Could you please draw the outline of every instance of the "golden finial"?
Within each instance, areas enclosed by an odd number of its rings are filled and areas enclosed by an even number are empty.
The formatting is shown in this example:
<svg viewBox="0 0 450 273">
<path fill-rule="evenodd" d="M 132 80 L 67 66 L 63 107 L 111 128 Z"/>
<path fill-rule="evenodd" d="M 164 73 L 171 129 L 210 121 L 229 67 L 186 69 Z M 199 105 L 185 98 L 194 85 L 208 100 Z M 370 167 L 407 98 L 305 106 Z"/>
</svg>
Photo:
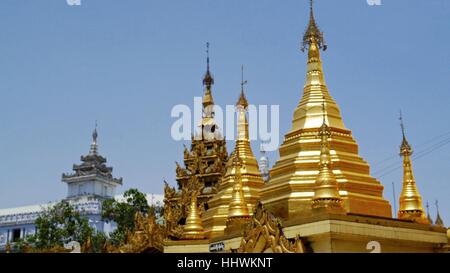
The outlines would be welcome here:
<svg viewBox="0 0 450 273">
<path fill-rule="evenodd" d="M 244 67 L 242 64 L 241 69 L 241 90 L 239 98 L 236 104 L 237 116 L 237 140 L 249 140 L 248 124 L 246 116 L 246 110 L 249 104 L 245 96 L 244 89 L 245 84 L 247 84 L 247 82 L 244 78 L 243 73 Z"/>
<path fill-rule="evenodd" d="M 241 90 L 243 93 L 244 87 L 244 85 L 247 84 L 247 80 L 244 80 L 244 66 L 242 63 L 241 68 Z"/>
<path fill-rule="evenodd" d="M 209 48 L 209 42 L 207 42 L 206 45 L 207 63 L 207 70 L 206 72 L 203 80 L 203 84 L 208 88 L 206 89 L 210 89 L 213 84 L 214 84 L 214 80 L 210 72 L 210 65 Z"/>
<path fill-rule="evenodd" d="M 312 204 L 313 209 L 325 208 L 337 213 L 344 213 L 342 199 L 339 193 L 338 184 L 337 180 L 332 170 L 332 164 L 329 144 L 328 139 L 330 132 L 325 120 L 325 99 L 322 103 L 322 108 L 324 112 L 323 117 L 323 123 L 319 131 L 319 135 L 321 138 L 321 149 L 319 167 L 319 173 L 316 182 Z"/>
<path fill-rule="evenodd" d="M 400 124 L 402 132 L 402 142 L 400 150 L 400 155 L 403 156 L 407 154 L 410 156 L 412 155 L 413 151 L 406 138 L 404 122 L 402 115 L 402 111 L 400 109 L 400 117 L 399 115 Z"/>
<path fill-rule="evenodd" d="M 410 157 L 412 154 L 412 149 L 408 142 L 406 138 L 404 125 L 403 118 L 400 111 L 400 120 L 402 132 L 403 137 L 402 142 L 400 149 L 400 155 L 403 156 L 403 179 L 402 190 L 399 201 L 399 205 L 398 218 L 401 219 L 411 220 L 417 222 L 425 224 L 429 224 L 429 222 L 425 215 L 422 203 L 422 200 L 417 188 L 413 172 L 411 159 Z"/>
<path fill-rule="evenodd" d="M 435 200 L 435 204 L 437 212 L 436 221 L 435 220 L 435 225 L 442 227 L 444 227 L 444 223 L 440 215 L 439 210 L 438 200 Z"/>
<path fill-rule="evenodd" d="M 210 72 L 210 67 L 209 48 L 209 42 L 206 43 L 207 64 L 207 70 L 204 77 L 203 81 L 203 85 L 207 86 L 206 87 L 205 92 L 203 99 L 203 105 L 205 109 L 206 107 L 214 104 L 213 98 L 211 92 L 211 87 L 214 83 L 214 80 Z"/>
<path fill-rule="evenodd" d="M 316 23 L 314 18 L 313 5 L 313 0 L 310 0 L 310 17 L 309 21 L 308 26 L 303 37 L 303 41 L 302 43 L 301 50 L 304 51 L 308 46 L 311 47 L 313 43 L 314 44 L 320 49 L 326 50 L 327 46 L 323 37 L 323 34 L 318 27 Z"/>
<path fill-rule="evenodd" d="M 399 116 L 400 124 L 402 132 L 403 139 L 407 138 L 405 136 L 405 131 L 403 119 L 402 115 L 402 111 L 400 109 L 399 114 Z"/>
<path fill-rule="evenodd" d="M 236 104 L 236 106 L 242 106 L 245 110 L 248 106 L 248 102 L 245 96 L 244 91 L 244 86 L 248 83 L 247 80 L 244 80 L 244 65 L 242 65 L 241 68 L 241 84 L 240 82 L 241 88 L 241 92 L 238 100 Z"/>
</svg>

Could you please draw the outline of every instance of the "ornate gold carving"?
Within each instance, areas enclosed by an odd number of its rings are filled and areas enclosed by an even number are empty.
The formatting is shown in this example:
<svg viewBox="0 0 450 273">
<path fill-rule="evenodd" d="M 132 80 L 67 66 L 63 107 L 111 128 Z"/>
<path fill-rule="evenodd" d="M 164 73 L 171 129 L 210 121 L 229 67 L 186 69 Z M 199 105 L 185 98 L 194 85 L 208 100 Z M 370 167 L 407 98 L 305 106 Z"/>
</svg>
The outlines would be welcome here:
<svg viewBox="0 0 450 273">
<path fill-rule="evenodd" d="M 164 180 L 165 185 L 164 190 L 165 199 L 164 197 L 164 214 L 166 234 L 169 238 L 180 238 L 183 233 L 183 229 L 179 222 L 182 215 L 183 215 L 182 206 L 179 202 L 173 201 L 178 199 L 177 194 L 175 188 L 169 186 L 167 182 Z"/>
<path fill-rule="evenodd" d="M 146 218 L 142 213 L 138 212 L 135 215 L 135 232 L 128 232 L 127 235 L 126 242 L 122 245 L 116 248 L 112 246 L 106 246 L 105 248 L 107 252 L 120 253 L 134 253 L 163 252 L 163 242 L 166 235 L 166 231 L 163 226 L 156 223 L 155 215 L 149 213 Z"/>
<path fill-rule="evenodd" d="M 180 166 L 178 162 L 174 162 L 176 163 L 176 173 L 177 177 L 184 177 L 188 176 L 188 171 Z"/>
<path fill-rule="evenodd" d="M 240 253 L 262 253 L 266 252 L 281 253 L 305 253 L 305 248 L 301 238 L 297 235 L 294 242 L 289 241 L 283 234 L 281 221 L 270 213 L 263 207 L 262 203 L 258 203 L 252 219 L 245 229 L 241 244 L 237 252 Z"/>
<path fill-rule="evenodd" d="M 217 193 L 217 187 L 225 172 L 225 167 L 228 157 L 225 140 L 213 139 L 205 139 L 197 140 L 193 137 L 190 151 L 184 147 L 184 169 L 180 164 L 176 163 L 176 177 L 178 184 L 178 190 L 171 187 L 165 182 L 164 216 L 166 224 L 167 234 L 168 238 L 175 240 L 183 238 L 183 226 L 186 222 L 188 217 L 192 199 L 192 190 L 198 192 L 196 201 L 197 205 L 197 211 L 201 216 L 207 208 L 207 203 L 213 195 Z M 195 177 L 195 183 L 191 183 L 193 177 Z"/>
</svg>

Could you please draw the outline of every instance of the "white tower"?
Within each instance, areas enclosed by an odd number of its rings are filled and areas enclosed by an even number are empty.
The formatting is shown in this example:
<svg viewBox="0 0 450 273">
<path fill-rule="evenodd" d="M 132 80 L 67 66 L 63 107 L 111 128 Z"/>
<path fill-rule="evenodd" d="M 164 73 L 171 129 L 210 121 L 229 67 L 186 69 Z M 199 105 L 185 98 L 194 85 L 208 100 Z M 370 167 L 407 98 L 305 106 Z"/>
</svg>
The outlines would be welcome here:
<svg viewBox="0 0 450 273">
<path fill-rule="evenodd" d="M 95 128 L 92 137 L 92 142 L 90 148 L 89 154 L 85 156 L 81 156 L 82 163 L 78 165 L 76 164 L 73 165 L 73 173 L 62 175 L 62 181 L 68 184 L 68 190 L 67 199 L 74 200 L 86 197 L 93 197 L 102 199 L 113 198 L 115 194 L 115 188 L 120 185 L 122 185 L 122 178 L 113 178 L 112 173 L 113 167 L 106 167 L 107 159 L 98 154 L 97 133 L 97 128 Z"/>
</svg>

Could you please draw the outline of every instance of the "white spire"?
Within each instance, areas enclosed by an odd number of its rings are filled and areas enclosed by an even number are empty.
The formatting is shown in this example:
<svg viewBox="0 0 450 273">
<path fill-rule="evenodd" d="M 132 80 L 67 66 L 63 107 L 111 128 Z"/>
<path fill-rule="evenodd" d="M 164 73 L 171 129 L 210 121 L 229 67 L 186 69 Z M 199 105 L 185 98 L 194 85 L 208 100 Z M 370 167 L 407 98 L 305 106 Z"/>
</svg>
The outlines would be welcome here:
<svg viewBox="0 0 450 273">
<path fill-rule="evenodd" d="M 264 144 L 262 143 L 260 146 L 260 151 L 261 155 L 260 160 L 260 171 L 264 181 L 267 182 L 269 179 L 269 161 L 266 155 L 266 152 L 264 148 Z"/>
<path fill-rule="evenodd" d="M 95 127 L 92 136 L 92 143 L 91 143 L 89 155 L 97 155 L 98 150 L 97 139 L 98 135 L 97 130 L 97 120 L 95 123 Z"/>
</svg>

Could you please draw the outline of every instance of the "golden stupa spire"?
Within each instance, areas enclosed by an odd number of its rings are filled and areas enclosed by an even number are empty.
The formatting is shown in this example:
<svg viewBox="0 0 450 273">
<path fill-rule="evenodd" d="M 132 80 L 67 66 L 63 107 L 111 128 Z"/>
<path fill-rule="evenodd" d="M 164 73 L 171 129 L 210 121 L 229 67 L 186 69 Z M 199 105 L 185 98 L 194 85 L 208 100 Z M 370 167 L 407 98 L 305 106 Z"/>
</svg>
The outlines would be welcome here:
<svg viewBox="0 0 450 273">
<path fill-rule="evenodd" d="M 244 87 L 247 82 L 248 81 L 244 80 L 244 67 L 242 64 L 241 69 L 241 91 L 240 96 L 236 104 L 236 106 L 242 106 L 245 110 L 248 106 L 248 102 L 245 96 L 244 91 Z"/>
<path fill-rule="evenodd" d="M 235 170 L 235 180 L 232 195 L 232 199 L 229 206 L 229 210 L 228 219 L 239 218 L 246 218 L 250 217 L 247 205 L 245 201 L 243 190 L 241 169 L 243 166 L 243 161 L 241 157 L 239 149 L 235 149 L 235 157 L 233 158 L 232 165 Z M 245 113 L 248 106 L 248 103 L 244 93 L 244 85 L 248 83 L 245 81 L 243 75 L 244 67 L 242 64 L 241 69 L 241 92 L 238 100 L 236 104 L 238 112 L 237 140 L 242 141 L 242 140 L 247 141 L 248 139 L 248 125 Z"/>
<path fill-rule="evenodd" d="M 301 49 L 308 51 L 306 78 L 303 90 L 303 95 L 294 112 L 290 131 L 285 134 L 285 138 L 279 149 L 279 158 L 270 170 L 270 180 L 261 191 L 261 199 L 267 209 L 277 211 L 282 218 L 287 219 L 311 212 L 311 202 L 315 192 L 317 176 L 317 167 L 320 163 L 322 147 L 321 142 L 317 137 L 317 131 L 321 129 L 324 119 L 331 134 L 328 138 L 329 142 L 333 144 L 330 152 L 333 156 L 333 170 L 338 182 L 339 191 L 346 212 L 351 213 L 387 217 L 392 217 L 392 210 L 389 203 L 383 196 L 383 187 L 380 182 L 370 175 L 370 165 L 359 155 L 357 143 L 353 137 L 352 132 L 345 127 L 341 116 L 339 107 L 331 96 L 325 83 L 320 51 L 327 49 L 322 33 L 317 25 L 311 0 L 309 10 L 310 16 L 308 26 L 303 37 Z"/>
<path fill-rule="evenodd" d="M 193 175 L 190 182 L 187 186 L 187 190 L 191 195 L 191 200 L 189 208 L 189 211 L 184 228 L 184 239 L 194 240 L 197 239 L 204 239 L 205 237 L 202 221 L 200 214 L 198 210 L 197 197 L 201 191 L 201 186 L 198 180 L 197 176 Z"/>
<path fill-rule="evenodd" d="M 436 221 L 435 220 L 435 225 L 442 227 L 444 227 L 444 223 L 440 215 L 439 210 L 438 200 L 436 200 L 435 203 L 436 208 L 437 212 Z"/>
<path fill-rule="evenodd" d="M 218 188 L 218 192 L 208 203 L 208 209 L 203 217 L 206 234 L 211 238 L 223 235 L 229 231 L 238 230 L 241 225 L 246 223 L 248 219 L 260 198 L 260 191 L 264 184 L 259 168 L 258 163 L 251 149 L 247 116 L 247 108 L 249 104 L 245 95 L 244 87 L 247 83 L 242 76 L 240 84 L 241 88 L 238 100 L 236 104 L 237 124 L 235 147 L 228 160 L 226 172 Z M 243 74 L 243 66 L 241 72 Z"/>
<path fill-rule="evenodd" d="M 237 140 L 240 140 L 249 141 L 248 123 L 247 121 L 246 114 L 246 110 L 248 106 L 248 102 L 245 96 L 244 89 L 244 85 L 248 83 L 247 82 L 243 77 L 243 73 L 244 67 L 242 64 L 241 69 L 241 90 L 239 98 L 236 104 L 236 106 L 238 113 L 237 135 Z"/>
<path fill-rule="evenodd" d="M 329 142 L 328 139 L 331 134 L 330 130 L 325 120 L 325 101 L 322 106 L 323 113 L 323 123 L 319 130 L 319 135 L 321 138 L 321 147 L 319 169 L 319 173 L 317 177 L 314 193 L 314 196 L 312 200 L 312 207 L 315 209 L 322 208 L 331 209 L 342 213 L 344 212 L 342 199 L 339 193 L 338 183 L 332 169 L 332 165 Z"/>
<path fill-rule="evenodd" d="M 327 50 L 327 46 L 323 37 L 323 33 L 320 30 L 315 21 L 313 7 L 313 0 L 310 0 L 310 17 L 309 22 L 307 28 L 303 37 L 303 41 L 301 49 L 303 52 L 308 46 L 310 47 L 314 39 L 315 42 L 319 49 Z"/>
<path fill-rule="evenodd" d="M 233 161 L 233 166 L 235 169 L 235 185 L 233 186 L 232 199 L 229 206 L 228 220 L 234 219 L 249 218 L 250 216 L 243 192 L 242 178 L 241 169 L 243 164 L 239 154 L 239 148 L 236 151 L 235 157 Z"/>
<path fill-rule="evenodd" d="M 223 136 L 221 134 L 220 129 L 217 123 L 214 118 L 215 114 L 214 109 L 214 102 L 212 94 L 212 85 L 214 84 L 214 80 L 211 74 L 210 69 L 209 46 L 209 42 L 206 43 L 207 67 L 206 72 L 203 80 L 203 84 L 205 87 L 202 103 L 203 105 L 203 113 L 202 118 L 198 127 L 200 130 L 199 134 L 195 136 L 203 140 L 222 140 Z"/>
<path fill-rule="evenodd" d="M 417 188 L 413 172 L 411 158 L 413 151 L 406 138 L 405 130 L 402 116 L 400 111 L 400 118 L 402 133 L 402 143 L 400 147 L 400 155 L 403 156 L 403 182 L 401 196 L 400 194 L 398 217 L 400 219 L 404 219 L 411 220 L 425 224 L 429 224 L 429 222 L 425 215 L 424 210 L 422 204 L 422 200 Z"/>
<path fill-rule="evenodd" d="M 311 0 L 310 5 L 310 17 L 308 25 L 304 34 L 301 46 L 302 51 L 308 49 L 307 70 L 307 74 L 304 89 L 304 94 L 294 113 L 292 131 L 309 128 L 319 128 L 322 124 L 322 116 L 323 112 L 318 110 L 323 102 L 326 101 L 326 118 L 328 126 L 341 129 L 345 129 L 340 112 L 339 108 L 334 100 L 329 94 L 324 78 L 324 74 L 322 66 L 322 62 L 320 56 L 320 50 L 326 50 L 327 46 L 324 40 L 323 35 L 315 21 L 313 9 L 313 3 Z"/>
<path fill-rule="evenodd" d="M 210 72 L 210 67 L 209 48 L 209 42 L 206 43 L 207 63 L 207 70 L 203 79 L 203 84 L 205 87 L 205 92 L 203 98 L 203 107 L 206 108 L 209 106 L 214 105 L 213 96 L 212 98 L 211 88 L 214 83 L 214 80 Z"/>
</svg>

